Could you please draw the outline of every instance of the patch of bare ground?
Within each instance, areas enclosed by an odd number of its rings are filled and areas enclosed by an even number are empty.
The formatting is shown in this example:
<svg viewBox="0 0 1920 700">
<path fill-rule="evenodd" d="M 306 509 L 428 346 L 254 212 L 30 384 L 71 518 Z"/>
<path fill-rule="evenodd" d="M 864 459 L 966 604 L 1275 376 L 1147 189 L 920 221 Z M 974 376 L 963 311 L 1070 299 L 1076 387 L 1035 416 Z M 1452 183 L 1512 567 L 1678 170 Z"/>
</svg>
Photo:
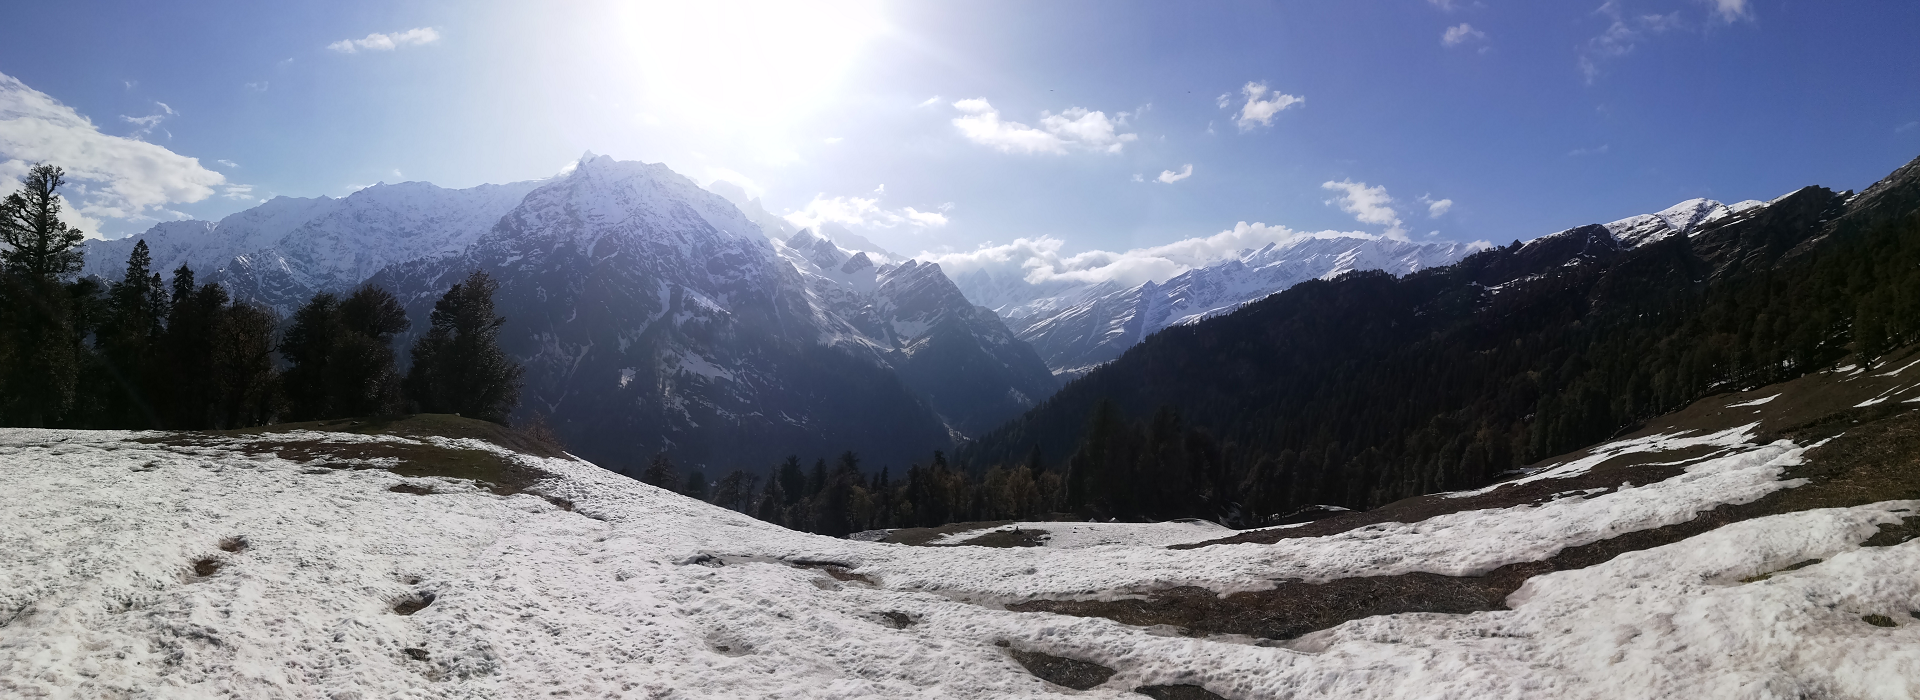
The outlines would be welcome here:
<svg viewBox="0 0 1920 700">
<path fill-rule="evenodd" d="M 1002 548 L 1031 547 L 1043 546 L 1048 538 L 1045 532 L 1014 528 L 1005 530 L 998 530 L 957 542 L 954 546 L 976 546 Z"/>
<path fill-rule="evenodd" d="M 1635 532 L 1563 550 L 1547 560 L 1506 565 L 1481 576 L 1457 577 L 1424 573 L 1342 579 L 1321 583 L 1283 582 L 1269 590 L 1220 595 L 1204 588 L 1185 587 L 1149 592 L 1144 598 L 1110 601 L 1031 600 L 1007 605 L 1010 610 L 1102 617 L 1135 626 L 1170 625 L 1190 635 L 1237 634 L 1269 639 L 1288 639 L 1363 617 L 1410 612 L 1459 613 L 1504 609 L 1506 597 L 1532 576 L 1598 565 L 1624 553 L 1666 545 L 1739 521 L 1811 509 L 1858 506 L 1889 500 L 1920 499 L 1920 413 L 1895 400 L 1855 407 L 1889 388 L 1858 384 L 1836 374 L 1822 374 L 1734 397 L 1714 397 L 1668 417 L 1642 433 L 1723 429 L 1761 421 L 1761 440 L 1788 438 L 1800 444 L 1828 441 L 1808 451 L 1802 464 L 1785 470 L 1784 479 L 1807 479 L 1806 485 L 1774 492 L 1751 503 L 1723 505 L 1700 513 L 1687 522 Z M 1257 531 L 1187 547 L 1238 542 L 1273 542 L 1283 538 L 1330 534 L 1377 522 L 1413 522 L 1447 512 L 1518 505 L 1580 489 L 1616 487 L 1621 479 L 1650 484 L 1652 475 L 1677 473 L 1684 466 L 1660 463 L 1697 460 L 1706 454 L 1668 452 L 1622 456 L 1578 477 L 1509 485 L 1480 496 L 1443 501 L 1433 496 L 1410 499 L 1371 512 L 1345 515 L 1286 530 Z M 1887 546 L 1920 537 L 1919 515 L 1882 528 L 1862 545 Z M 1779 408 L 1759 413 L 1727 405 L 1776 394 Z M 1804 405 L 1782 403 L 1791 398 L 1808 402 Z"/>
<path fill-rule="evenodd" d="M 936 544 L 932 540 L 973 532 L 991 530 L 1013 524 L 1012 520 L 953 522 L 936 527 L 900 528 L 890 530 L 877 542 L 915 546 L 945 546 L 968 545 L 998 547 L 1021 546 L 1039 546 L 1038 542 L 1031 544 L 1014 544 L 1019 538 L 1009 539 L 1003 538 L 989 539 L 985 542 L 967 541 L 947 541 Z M 1052 513 L 1032 519 L 1036 522 L 1072 522 L 1081 519 L 1072 513 Z M 976 540 L 998 534 L 998 532 L 972 538 Z M 1028 533 L 1037 537 L 1043 533 Z"/>
<path fill-rule="evenodd" d="M 433 592 L 421 591 L 400 598 L 393 603 L 392 610 L 399 615 L 409 616 L 428 607 L 438 598 Z"/>
<path fill-rule="evenodd" d="M 525 454 L 548 457 L 566 456 L 559 447 L 496 424 L 444 414 L 420 414 L 403 416 L 290 423 L 231 431 L 178 432 L 142 438 L 138 442 L 185 447 L 215 447 L 257 456 L 271 456 L 328 468 L 385 469 L 404 477 L 438 477 L 472 480 L 500 496 L 520 493 L 550 474 L 487 450 L 446 447 L 422 442 L 349 442 L 304 436 L 300 439 L 279 440 L 274 438 L 297 430 L 402 437 L 417 440 L 428 437 L 477 439 Z M 419 494 L 432 493 L 430 488 L 404 484 L 391 489 L 397 492 Z"/>
<path fill-rule="evenodd" d="M 1145 686 L 1134 689 L 1136 693 L 1147 696 L 1156 700 L 1226 700 L 1224 697 L 1207 690 L 1202 686 L 1186 684 L 1178 685 Z"/>
<path fill-rule="evenodd" d="M 902 528 L 892 530 L 879 542 L 915 546 L 928 546 L 931 541 L 944 536 L 995 528 L 1011 524 L 1015 521 L 1005 520 L 1001 521 L 985 521 L 950 523 L 936 527 Z"/>
<path fill-rule="evenodd" d="M 1008 652 L 1015 660 L 1035 676 L 1052 683 L 1076 690 L 1087 690 L 1106 682 L 1116 671 L 1100 664 L 1053 655 L 1041 652 L 1028 651 L 1009 647 Z"/>
</svg>

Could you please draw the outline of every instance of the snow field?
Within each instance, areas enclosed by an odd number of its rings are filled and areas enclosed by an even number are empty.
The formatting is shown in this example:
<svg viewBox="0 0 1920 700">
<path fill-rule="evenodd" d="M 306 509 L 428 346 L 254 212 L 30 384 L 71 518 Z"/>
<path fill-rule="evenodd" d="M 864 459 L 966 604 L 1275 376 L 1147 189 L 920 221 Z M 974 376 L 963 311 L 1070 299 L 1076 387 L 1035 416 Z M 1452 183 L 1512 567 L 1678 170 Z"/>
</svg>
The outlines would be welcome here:
<svg viewBox="0 0 1920 700">
<path fill-rule="evenodd" d="M 1759 518 L 1587 569 L 1536 577 L 1509 600 L 1514 609 L 1460 616 L 1411 614 L 1361 619 L 1287 643 L 1187 638 L 1098 619 L 1003 611 L 994 602 L 1032 596 L 1121 596 L 1179 582 L 1246 591 L 1283 577 L 1314 580 L 1418 571 L 1472 574 L 1623 532 L 1687 520 L 1695 510 L 1764 496 L 1803 449 L 1788 443 L 1746 446 L 1664 482 L 1531 506 L 1472 512 L 1324 537 L 1178 551 L 1140 544 L 1098 544 L 1125 531 L 1110 527 L 1058 531 L 1092 546 L 1015 549 L 902 547 L 824 538 L 784 530 L 569 460 L 528 460 L 558 475 L 539 490 L 574 502 L 570 513 L 531 493 L 500 497 L 457 480 L 403 478 L 379 469 L 337 470 L 223 450 L 128 443 L 131 433 L 0 430 L 0 587 L 0 695 L 27 697 L 604 697 L 1020 698 L 1064 693 L 1026 673 L 994 642 L 1105 664 L 1119 673 L 1084 697 L 1126 698 L 1140 684 L 1198 683 L 1229 698 L 1376 697 L 1907 697 L 1920 692 L 1920 629 L 1920 542 L 1864 550 L 1855 544 L 1920 505 L 1903 502 Z M 842 562 L 878 584 L 842 580 L 781 561 Z M 400 616 L 393 603 L 426 592 L 437 596 L 424 610 Z M 1825 561 L 1750 584 L 1739 581 L 1815 557 Z M 210 556 L 224 563 L 212 576 L 194 575 L 191 563 Z M 1900 624 L 1890 630 L 1861 622 L 1861 614 L 1887 614 Z M 401 482 L 434 489 L 426 496 L 388 491 Z M 443 446 L 498 450 L 477 442 L 432 439 Z M 1168 536 L 1137 525 L 1136 542 Z M 245 537 L 244 550 L 220 550 L 229 537 Z"/>
</svg>

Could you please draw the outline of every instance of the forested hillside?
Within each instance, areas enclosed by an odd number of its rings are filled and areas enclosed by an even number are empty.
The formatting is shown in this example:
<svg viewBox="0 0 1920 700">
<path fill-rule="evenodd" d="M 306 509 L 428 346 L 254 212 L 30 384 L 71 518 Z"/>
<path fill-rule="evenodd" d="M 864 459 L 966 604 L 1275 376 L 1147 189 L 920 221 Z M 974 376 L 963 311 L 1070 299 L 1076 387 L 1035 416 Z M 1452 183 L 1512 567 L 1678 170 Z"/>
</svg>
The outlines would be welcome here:
<svg viewBox="0 0 1920 700">
<path fill-rule="evenodd" d="M 1066 467 L 1069 508 L 1116 517 L 1229 516 L 1249 524 L 1314 503 L 1366 508 L 1417 494 L 1482 485 L 1508 469 L 1606 439 L 1637 423 L 1708 395 L 1781 381 L 1846 361 L 1873 363 L 1886 349 L 1920 338 L 1920 160 L 1857 195 L 1812 186 L 1697 231 L 1630 248 L 1596 225 L 1478 253 L 1454 265 L 1399 277 L 1361 272 L 1300 285 L 1225 317 L 1160 332 L 1025 415 L 961 450 L 956 461 L 972 471 L 1029 462 Z"/>
</svg>

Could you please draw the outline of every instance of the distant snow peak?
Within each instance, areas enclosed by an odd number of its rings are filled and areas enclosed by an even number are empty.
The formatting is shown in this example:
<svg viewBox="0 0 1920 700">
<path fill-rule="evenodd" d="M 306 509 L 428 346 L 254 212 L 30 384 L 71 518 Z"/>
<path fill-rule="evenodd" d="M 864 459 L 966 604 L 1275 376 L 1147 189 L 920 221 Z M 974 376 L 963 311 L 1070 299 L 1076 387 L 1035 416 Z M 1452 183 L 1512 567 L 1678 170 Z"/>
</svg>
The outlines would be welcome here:
<svg viewBox="0 0 1920 700">
<path fill-rule="evenodd" d="M 1057 376 L 1075 376 L 1114 358 L 1147 336 L 1171 326 L 1190 324 L 1235 311 L 1247 304 L 1310 279 L 1326 279 L 1355 270 L 1385 270 L 1397 275 L 1448 264 L 1485 247 L 1481 244 L 1419 243 L 1368 234 L 1291 232 L 1288 236 L 1210 263 L 1193 266 L 1161 282 L 1150 280 L 1130 287 L 1107 283 L 1049 286 L 999 278 L 983 270 L 959 278 L 975 302 L 994 308 L 1021 339 L 1031 344 Z M 1236 227 L 1245 235 L 1251 226 Z"/>
</svg>

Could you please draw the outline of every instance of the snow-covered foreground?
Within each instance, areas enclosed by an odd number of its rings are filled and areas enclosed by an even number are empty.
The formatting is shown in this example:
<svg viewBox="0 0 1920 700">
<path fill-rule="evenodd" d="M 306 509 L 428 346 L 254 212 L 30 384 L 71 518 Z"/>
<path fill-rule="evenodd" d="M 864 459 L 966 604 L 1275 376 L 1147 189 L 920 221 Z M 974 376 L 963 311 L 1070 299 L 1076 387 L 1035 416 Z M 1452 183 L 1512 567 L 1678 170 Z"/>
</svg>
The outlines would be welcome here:
<svg viewBox="0 0 1920 700">
<path fill-rule="evenodd" d="M 557 475 L 531 492 L 502 497 L 458 480 L 405 478 L 381 469 L 333 469 L 225 448 L 130 443 L 133 433 L 2 430 L 0 437 L 0 693 L 8 697 L 832 697 L 1019 698 L 1071 693 L 1031 676 L 996 643 L 1105 664 L 1119 673 L 1084 696 L 1129 698 L 1140 685 L 1197 684 L 1228 698 L 1315 697 L 1524 698 L 1548 697 L 1914 697 L 1920 690 L 1920 541 L 1869 549 L 1856 544 L 1920 506 L 1906 501 L 1758 518 L 1589 568 L 1535 577 L 1508 600 L 1511 610 L 1460 615 L 1406 614 L 1363 619 L 1279 645 L 1224 638 L 1193 639 L 1098 619 L 1005 611 L 997 603 L 1033 597 L 1116 597 L 1176 584 L 1251 591 L 1280 578 L 1316 580 L 1413 572 L 1471 575 L 1633 530 L 1680 522 L 1717 503 L 1749 501 L 1793 484 L 1778 479 L 1803 453 L 1792 443 L 1737 446 L 1664 482 L 1529 506 L 1463 513 L 1321 537 L 1175 551 L 1136 542 L 1191 539 L 1135 533 L 1130 544 L 1097 545 L 1098 531 L 1059 530 L 1074 546 L 1015 549 L 892 546 L 802 535 L 655 489 L 578 461 L 511 456 Z M 809 562 L 839 562 L 872 582 L 795 565 Z M 1815 558 L 1823 562 L 1746 584 L 1741 580 Z M 475 441 L 435 441 L 447 447 L 500 451 Z M 399 484 L 433 489 L 429 496 L 388 490 Z M 1875 613 L 1895 620 L 1893 629 L 1862 622 Z M 325 433 L 326 440 L 401 440 Z M 408 616 L 395 603 L 432 600 Z M 569 512 L 541 495 L 572 501 Z"/>
</svg>

